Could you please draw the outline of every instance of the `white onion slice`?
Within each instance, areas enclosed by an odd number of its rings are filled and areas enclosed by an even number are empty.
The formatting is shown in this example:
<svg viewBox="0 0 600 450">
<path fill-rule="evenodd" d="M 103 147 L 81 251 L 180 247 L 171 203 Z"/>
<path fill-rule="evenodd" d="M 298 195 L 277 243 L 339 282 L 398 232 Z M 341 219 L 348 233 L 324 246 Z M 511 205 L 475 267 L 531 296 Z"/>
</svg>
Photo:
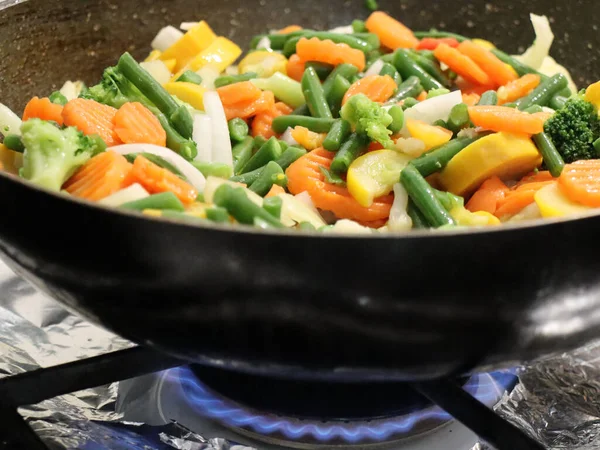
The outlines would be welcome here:
<svg viewBox="0 0 600 450">
<path fill-rule="evenodd" d="M 346 26 L 342 26 L 334 28 L 328 31 L 331 33 L 342 34 L 350 34 L 354 33 L 354 30 L 351 24 Z"/>
<path fill-rule="evenodd" d="M 0 103 L 0 134 L 4 135 L 10 133 L 20 135 L 20 129 L 22 121 L 11 109 L 4 105 L 5 104 Z"/>
<path fill-rule="evenodd" d="M 289 194 L 280 194 L 278 195 L 282 200 L 281 222 L 286 226 L 290 227 L 302 222 L 308 222 L 317 228 L 327 225 L 315 207 L 307 192 L 303 192 L 297 196 L 293 196 Z M 306 194 L 306 196 L 302 196 L 302 194 Z M 308 202 L 306 199 L 308 196 Z"/>
<path fill-rule="evenodd" d="M 200 171 L 196 169 L 193 165 L 172 150 L 164 147 L 150 144 L 126 144 L 113 147 L 109 149 L 122 155 L 126 155 L 132 153 L 150 153 L 161 157 L 176 167 L 199 192 L 203 192 L 206 180 Z"/>
<path fill-rule="evenodd" d="M 179 28 L 184 31 L 188 31 L 192 28 L 199 24 L 199 22 L 182 22 Z"/>
<path fill-rule="evenodd" d="M 170 71 L 164 63 L 165 62 L 158 60 L 154 60 L 156 61 L 142 62 L 141 61 L 140 66 L 150 74 L 159 84 L 163 85 L 170 80 L 172 76 Z"/>
<path fill-rule="evenodd" d="M 289 126 L 281 136 L 280 139 L 281 140 L 285 142 L 290 146 L 296 145 L 299 143 L 293 138 L 292 134 L 293 128 L 290 127 Z"/>
<path fill-rule="evenodd" d="M 258 42 L 256 46 L 256 50 L 261 49 L 270 51 L 271 50 L 271 43 L 270 39 L 266 36 L 263 36 Z"/>
<path fill-rule="evenodd" d="M 215 89 L 214 81 L 220 76 L 220 71 L 214 66 L 209 64 L 204 66 L 196 72 L 202 79 L 201 85 L 206 89 L 212 90 Z"/>
<path fill-rule="evenodd" d="M 408 195 L 404 187 L 401 183 L 397 183 L 393 186 L 394 196 L 394 200 L 390 212 L 388 224 L 388 229 L 391 231 L 408 231 L 412 229 L 412 220 L 407 213 L 408 199 Z"/>
<path fill-rule="evenodd" d="M 325 230 L 326 233 L 340 234 L 363 235 L 373 235 L 376 231 L 368 227 L 363 226 L 354 221 L 347 219 L 343 219 L 336 222 L 332 227 Z"/>
<path fill-rule="evenodd" d="M 129 202 L 136 201 L 147 197 L 150 195 L 139 183 L 134 183 L 126 188 L 119 190 L 119 191 L 100 200 L 98 203 L 106 206 L 117 207 Z"/>
<path fill-rule="evenodd" d="M 151 47 L 156 50 L 165 51 L 185 35 L 179 30 L 172 26 L 166 26 L 159 31 L 154 39 L 151 44 Z"/>
<path fill-rule="evenodd" d="M 214 91 L 209 91 L 204 94 L 204 106 L 206 114 L 210 117 L 212 126 L 212 151 L 211 162 L 227 164 L 233 168 L 233 163 L 232 150 L 226 117 L 223 106 L 218 93 Z"/>
<path fill-rule="evenodd" d="M 379 59 L 374 62 L 371 65 L 364 75 L 367 76 L 374 75 L 378 75 L 383 67 L 384 63 L 383 59 Z"/>
<path fill-rule="evenodd" d="M 420 120 L 430 124 L 440 119 L 447 120 L 452 108 L 456 105 L 462 103 L 462 95 L 461 91 L 456 91 L 431 98 L 423 101 L 405 111 L 405 123 L 401 133 L 407 136 L 406 121 L 408 119 Z"/>
<path fill-rule="evenodd" d="M 194 117 L 192 139 L 196 144 L 198 153 L 194 160 L 204 162 L 212 162 L 212 128 L 211 119 L 205 114 L 196 114 Z"/>
</svg>

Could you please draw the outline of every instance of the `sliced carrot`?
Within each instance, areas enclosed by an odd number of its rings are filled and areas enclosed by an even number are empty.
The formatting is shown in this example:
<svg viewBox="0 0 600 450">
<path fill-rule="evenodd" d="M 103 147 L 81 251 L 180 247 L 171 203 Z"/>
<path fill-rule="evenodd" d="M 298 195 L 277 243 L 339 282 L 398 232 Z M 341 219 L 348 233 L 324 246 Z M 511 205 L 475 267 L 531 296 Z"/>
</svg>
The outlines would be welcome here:
<svg viewBox="0 0 600 450">
<path fill-rule="evenodd" d="M 63 188 L 72 195 L 78 197 L 93 201 L 97 201 L 118 191 L 124 187 L 128 176 L 132 169 L 132 165 L 121 155 L 113 151 L 109 150 L 95 156 L 89 160 L 71 176 L 63 186 Z"/>
<path fill-rule="evenodd" d="M 265 196 L 265 198 L 267 198 L 277 196 L 277 195 L 286 193 L 285 189 L 280 186 L 276 184 L 273 184 L 273 185 L 269 191 Z"/>
<path fill-rule="evenodd" d="M 224 107 L 236 104 L 248 104 L 256 101 L 260 98 L 262 91 L 252 83 L 249 81 L 245 81 L 227 85 L 216 89 L 219 96 Z"/>
<path fill-rule="evenodd" d="M 127 102 L 118 111 L 114 118 L 115 132 L 121 141 L 126 144 L 133 143 L 143 143 L 152 144 L 160 146 L 166 146 L 166 133 L 155 115 L 142 104 L 137 102 Z"/>
<path fill-rule="evenodd" d="M 502 106 L 482 105 L 480 106 L 469 106 L 468 109 L 470 118 L 474 125 L 489 130 L 500 132 L 533 134 L 542 133 L 545 121 L 544 117 L 534 114 L 530 114 L 511 108 Z"/>
<path fill-rule="evenodd" d="M 78 98 L 68 102 L 63 109 L 62 116 L 64 120 L 64 124 L 68 126 L 75 126 L 86 135 L 97 134 L 104 140 L 108 147 L 113 146 L 121 142 L 114 130 L 114 121 L 117 111 L 116 109 L 93 100 Z"/>
<path fill-rule="evenodd" d="M 493 176 L 484 182 L 474 194 L 466 205 L 467 209 L 472 212 L 481 211 L 485 211 L 494 214 L 497 208 L 498 202 L 502 201 L 507 193 L 509 192 L 509 188 L 497 176 Z"/>
<path fill-rule="evenodd" d="M 453 38 L 422 38 L 416 48 L 418 50 L 434 50 L 440 45 L 444 43 L 451 47 L 455 48 L 459 45 L 459 41 Z"/>
<path fill-rule="evenodd" d="M 479 94 L 475 93 L 462 93 L 462 101 L 469 106 L 472 106 L 476 105 L 479 101 L 481 97 Z"/>
<path fill-rule="evenodd" d="M 343 97 L 342 104 L 343 105 L 347 102 L 349 98 L 360 93 L 365 94 L 371 101 L 382 103 L 392 97 L 398 86 L 391 76 L 387 75 L 369 75 L 354 82 Z"/>
<path fill-rule="evenodd" d="M 148 192 L 152 194 L 164 192 L 173 192 L 184 204 L 192 204 L 196 199 L 198 194 L 195 188 L 168 170 L 160 167 L 142 156 L 138 155 L 135 160 L 131 171 L 126 181 L 127 184 L 132 184 L 136 182 L 142 185 Z"/>
<path fill-rule="evenodd" d="M 330 40 L 321 40 L 315 37 L 310 39 L 302 38 L 299 41 L 296 48 L 296 52 L 301 61 L 305 62 L 310 61 L 315 61 L 335 65 L 346 63 L 356 66 L 360 72 L 364 70 L 366 63 L 365 55 L 362 51 L 350 47 L 346 44 L 341 43 L 337 44 Z"/>
<path fill-rule="evenodd" d="M 25 108 L 22 119 L 24 121 L 34 118 L 56 122 L 62 126 L 63 124 L 63 116 L 62 118 L 63 107 L 60 105 L 52 103 L 49 98 L 40 98 L 36 96 L 29 101 Z"/>
<path fill-rule="evenodd" d="M 420 102 L 423 101 L 427 99 L 427 92 L 423 91 L 416 97 L 416 100 Z"/>
<path fill-rule="evenodd" d="M 318 148 L 301 157 L 285 171 L 288 178 L 288 190 L 293 194 L 298 194 L 306 190 L 316 206 L 321 209 L 331 211 L 340 219 L 344 218 L 359 221 L 363 223 L 370 223 L 375 226 L 379 224 L 372 221 L 380 221 L 388 218 L 393 200 L 393 194 L 377 198 L 370 207 L 366 208 L 362 206 L 353 198 L 345 187 L 337 186 L 326 182 L 319 166 L 329 168 L 335 153 L 326 151 L 322 148 Z"/>
<path fill-rule="evenodd" d="M 531 183 L 543 182 L 552 181 L 556 181 L 556 178 L 553 177 L 549 171 L 539 171 L 535 173 L 533 172 L 522 177 L 522 179 L 513 187 L 516 188 L 524 184 Z"/>
<path fill-rule="evenodd" d="M 456 87 L 461 90 L 461 93 L 466 95 L 475 94 L 480 96 L 484 93 L 489 90 L 493 90 L 495 87 L 484 85 L 480 85 L 466 80 L 462 77 L 459 76 L 455 81 Z"/>
<path fill-rule="evenodd" d="M 416 48 L 420 41 L 416 38 L 411 30 L 400 22 L 383 12 L 379 11 L 374 11 L 369 17 L 365 23 L 366 28 L 372 33 L 376 34 L 379 38 L 382 45 L 393 50 L 400 48 Z"/>
<path fill-rule="evenodd" d="M 494 84 L 501 86 L 517 79 L 518 77 L 514 70 L 508 66 L 497 57 L 490 51 L 482 46 L 478 45 L 472 41 L 466 40 L 458 45 L 457 50 L 464 55 L 468 57 L 473 61 L 487 74 Z"/>
<path fill-rule="evenodd" d="M 288 76 L 293 79 L 297 81 L 301 81 L 303 75 L 305 70 L 305 62 L 301 60 L 297 54 L 293 54 L 289 59 L 287 65 L 286 71 Z"/>
<path fill-rule="evenodd" d="M 505 199 L 499 203 L 498 207 L 495 212 L 494 215 L 499 218 L 516 214 L 529 205 L 533 203 L 536 190 L 523 190 L 521 191 L 514 191 L 507 195 Z"/>
<path fill-rule="evenodd" d="M 273 107 L 275 102 L 273 93 L 269 91 L 262 91 L 250 82 L 237 83 L 217 89 L 219 95 L 224 94 L 221 98 L 225 112 L 227 120 L 238 118 L 246 119 L 263 112 L 267 111 Z M 236 85 L 244 85 L 236 87 L 234 91 L 226 89 Z M 245 90 L 247 92 L 239 92 Z"/>
<path fill-rule="evenodd" d="M 437 59 L 445 64 L 453 71 L 464 78 L 468 81 L 481 85 L 491 85 L 492 81 L 488 74 L 481 69 L 472 59 L 446 44 L 440 44 L 434 51 L 434 55 Z"/>
<path fill-rule="evenodd" d="M 600 159 L 592 160 L 579 160 L 565 166 L 558 180 L 561 191 L 573 201 L 591 207 L 600 207 Z"/>
<path fill-rule="evenodd" d="M 261 136 L 267 139 L 277 135 L 272 128 L 272 123 L 274 118 L 283 115 L 289 115 L 294 111 L 289 106 L 281 102 L 279 102 L 274 104 L 273 108 L 258 114 L 253 119 L 251 128 L 253 136 Z"/>
<path fill-rule="evenodd" d="M 291 32 L 299 31 L 303 29 L 301 26 L 297 25 L 290 25 L 281 29 L 276 32 L 278 34 L 284 34 L 293 33 Z"/>
<path fill-rule="evenodd" d="M 535 74 L 527 74 L 512 81 L 499 88 L 497 92 L 499 105 L 512 102 L 527 95 L 538 86 L 541 80 L 539 75 Z"/>
</svg>

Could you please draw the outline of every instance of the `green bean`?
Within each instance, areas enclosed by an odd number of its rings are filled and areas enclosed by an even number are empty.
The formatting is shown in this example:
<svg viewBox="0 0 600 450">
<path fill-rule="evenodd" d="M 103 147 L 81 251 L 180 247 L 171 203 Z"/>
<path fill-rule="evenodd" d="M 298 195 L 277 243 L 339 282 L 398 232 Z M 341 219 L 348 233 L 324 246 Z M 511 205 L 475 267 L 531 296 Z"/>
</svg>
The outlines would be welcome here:
<svg viewBox="0 0 600 450">
<path fill-rule="evenodd" d="M 379 74 L 383 76 L 388 75 L 392 78 L 397 85 L 399 85 L 402 83 L 402 79 L 396 68 L 391 64 L 389 63 L 384 63 L 381 70 L 380 70 Z"/>
<path fill-rule="evenodd" d="M 267 141 L 267 139 L 262 136 L 258 135 L 255 138 L 254 136 L 253 145 L 253 150 L 257 150 L 264 145 Z"/>
<path fill-rule="evenodd" d="M 222 75 L 216 78 L 214 82 L 215 87 L 218 88 L 240 82 L 248 81 L 254 79 L 258 77 L 257 73 L 253 72 L 245 72 L 247 73 L 236 75 Z"/>
<path fill-rule="evenodd" d="M 553 177 L 559 177 L 564 169 L 565 164 L 560 154 L 557 150 L 549 136 L 543 132 L 533 136 L 533 140 L 542 155 L 545 164 Z"/>
<path fill-rule="evenodd" d="M 314 225 L 313 225 L 309 222 L 300 222 L 297 227 L 299 230 L 306 231 L 317 231 L 317 230 Z"/>
<path fill-rule="evenodd" d="M 228 121 L 228 128 L 230 137 L 232 141 L 238 143 L 242 141 L 247 137 L 249 132 L 249 128 L 247 124 L 243 119 L 239 118 L 234 118 Z"/>
<path fill-rule="evenodd" d="M 531 114 L 542 112 L 543 112 L 543 107 L 542 107 L 539 105 L 533 105 L 523 110 L 523 112 L 525 112 Z"/>
<path fill-rule="evenodd" d="M 522 76 L 530 73 L 539 75 L 543 81 L 549 77 L 542 74 L 528 65 L 522 63 L 513 57 L 505 53 L 498 49 L 492 49 L 491 52 L 503 62 L 511 66 L 516 71 L 519 76 Z"/>
<path fill-rule="evenodd" d="M 306 32 L 306 30 L 300 30 L 289 33 L 283 34 L 269 34 L 267 35 L 263 34 L 255 36 L 250 42 L 250 48 L 255 50 L 259 41 L 264 37 L 269 38 L 270 42 L 270 48 L 274 50 L 282 50 L 287 40 L 293 37 L 299 36 Z"/>
<path fill-rule="evenodd" d="M 375 11 L 377 10 L 379 6 L 378 5 L 377 0 L 365 0 L 365 7 L 371 11 Z"/>
<path fill-rule="evenodd" d="M 427 93 L 426 99 L 428 99 L 436 97 L 450 93 L 450 90 L 449 90 L 445 88 L 440 88 L 442 89 L 435 89 L 431 90 L 428 92 Z"/>
<path fill-rule="evenodd" d="M 396 103 L 409 97 L 415 97 L 419 95 L 424 90 L 420 82 L 419 78 L 415 76 L 410 76 L 412 77 L 407 78 L 403 83 L 399 85 L 397 91 L 389 102 L 392 103 Z"/>
<path fill-rule="evenodd" d="M 496 91 L 490 90 L 488 90 L 482 94 L 480 99 L 478 103 L 478 105 L 497 105 L 498 101 L 498 99 Z"/>
<path fill-rule="evenodd" d="M 286 151 L 289 147 L 289 144 L 286 142 L 282 140 L 278 140 L 279 143 L 282 151 L 282 153 Z"/>
<path fill-rule="evenodd" d="M 263 145 L 260 148 L 243 167 L 240 172 L 242 174 L 255 170 L 265 165 L 270 161 L 278 159 L 282 154 L 280 145 L 278 141 L 275 137 L 272 137 Z"/>
<path fill-rule="evenodd" d="M 280 220 L 283 203 L 282 198 L 278 196 L 271 196 L 273 197 L 263 198 L 263 208 L 274 217 Z"/>
<path fill-rule="evenodd" d="M 200 85 L 203 81 L 201 76 L 195 72 L 191 70 L 186 70 L 183 74 L 176 79 L 177 82 L 187 82 L 192 83 L 198 85 Z"/>
<path fill-rule="evenodd" d="M 349 136 L 349 137 L 341 146 L 332 161 L 330 168 L 333 172 L 342 173 L 346 172 L 349 166 L 368 145 L 369 141 L 365 136 L 354 133 Z"/>
<path fill-rule="evenodd" d="M 469 124 L 470 118 L 469 119 L 468 106 L 463 103 L 459 103 L 452 108 L 447 121 L 447 126 L 448 124 L 450 130 L 456 133 L 462 128 Z"/>
<path fill-rule="evenodd" d="M 194 142 L 181 136 L 171 125 L 163 113 L 158 113 L 156 116 L 166 133 L 167 137 L 166 142 L 168 147 L 189 161 L 193 160 L 197 154 L 197 149 Z"/>
<path fill-rule="evenodd" d="M 426 177 L 444 168 L 449 161 L 457 154 L 466 147 L 476 141 L 480 136 L 472 138 L 460 138 L 454 139 L 445 144 L 430 151 L 413 160 L 411 163 L 420 172 L 422 176 Z"/>
<path fill-rule="evenodd" d="M 376 34 L 368 32 L 355 32 L 350 35 L 354 37 L 367 42 L 372 49 L 371 51 L 378 50 L 381 46 L 379 37 Z"/>
<path fill-rule="evenodd" d="M 328 95 L 335 80 L 336 76 L 340 75 L 345 78 L 349 81 L 352 77 L 358 74 L 358 67 L 348 64 L 340 64 L 334 69 L 328 77 L 323 84 L 323 90 L 326 96 Z"/>
<path fill-rule="evenodd" d="M 441 83 L 432 76 L 413 60 L 407 50 L 401 49 L 396 50 L 393 63 L 403 78 L 405 79 L 415 75 L 420 81 L 425 90 L 438 89 L 444 87 Z"/>
<path fill-rule="evenodd" d="M 307 153 L 306 149 L 299 147 L 291 146 L 286 149 L 276 161 L 279 166 L 284 170 L 285 170 L 294 162 L 298 159 L 303 156 Z"/>
<path fill-rule="evenodd" d="M 311 67 L 315 70 L 320 80 L 325 80 L 333 70 L 334 66 L 324 63 L 311 61 L 306 63 L 306 68 Z"/>
<path fill-rule="evenodd" d="M 388 114 L 392 117 L 393 121 L 387 128 L 394 134 L 400 132 L 403 127 L 404 123 L 404 112 L 401 106 L 395 105 L 388 109 Z"/>
<path fill-rule="evenodd" d="M 325 149 L 329 151 L 338 151 L 343 141 L 345 141 L 350 134 L 351 130 L 351 127 L 348 121 L 342 120 L 337 120 L 333 125 L 330 130 L 322 144 Z"/>
<path fill-rule="evenodd" d="M 368 31 L 366 27 L 365 21 L 356 19 L 358 20 L 352 20 L 352 26 L 354 33 L 363 33 Z"/>
<path fill-rule="evenodd" d="M 67 98 L 59 91 L 54 91 L 49 97 L 49 99 L 52 103 L 57 104 L 63 106 L 68 102 Z"/>
<path fill-rule="evenodd" d="M 283 228 L 281 222 L 274 217 L 268 212 L 249 199 L 243 188 L 234 188 L 228 184 L 224 184 L 218 188 L 214 194 L 213 200 L 215 205 L 225 208 L 239 223 L 253 225 L 256 217 L 265 222 L 270 226 L 278 228 Z"/>
<path fill-rule="evenodd" d="M 205 203 L 205 198 L 204 193 L 198 193 L 197 197 L 196 198 L 196 202 Z"/>
<path fill-rule="evenodd" d="M 234 174 L 238 174 L 240 170 L 249 160 L 252 156 L 253 146 L 254 140 L 251 136 L 247 136 L 244 140 L 235 145 L 232 149 L 233 161 L 233 168 Z"/>
<path fill-rule="evenodd" d="M 233 175 L 233 171 L 231 166 L 227 164 L 223 163 L 214 162 L 198 161 L 192 161 L 191 164 L 197 169 L 206 177 L 212 176 L 222 178 L 228 179 Z"/>
<path fill-rule="evenodd" d="M 324 177 L 325 182 L 332 184 L 337 186 L 346 187 L 346 183 L 338 174 L 333 172 L 329 170 L 325 167 L 323 166 L 319 166 L 319 169 L 321 173 Z"/>
<path fill-rule="evenodd" d="M 310 39 L 315 37 L 321 40 L 330 40 L 336 43 L 341 43 L 346 44 L 352 48 L 366 52 L 376 49 L 377 47 L 372 46 L 370 43 L 351 35 L 327 32 L 305 31 L 303 35 L 293 37 L 287 40 L 283 48 L 283 54 L 288 57 L 295 53 L 297 44 L 301 38 L 305 38 Z"/>
<path fill-rule="evenodd" d="M 121 208 L 140 211 L 147 209 L 168 210 L 171 210 L 183 212 L 185 209 L 182 203 L 173 192 L 162 192 L 164 193 L 155 194 L 148 197 L 123 204 Z"/>
<path fill-rule="evenodd" d="M 423 229 L 430 228 L 429 224 L 424 216 L 419 209 L 415 204 L 413 200 L 409 198 L 407 209 L 407 213 L 412 221 L 412 229 Z"/>
<path fill-rule="evenodd" d="M 346 93 L 351 86 L 350 82 L 341 76 L 337 75 L 326 97 L 328 105 L 333 117 L 339 117 L 343 99 Z"/>
<path fill-rule="evenodd" d="M 257 180 L 265 166 L 263 166 L 258 168 L 251 171 L 236 175 L 230 178 L 230 182 L 231 181 L 244 184 L 247 186 L 249 186 Z"/>
<path fill-rule="evenodd" d="M 442 119 L 439 119 L 433 122 L 434 127 L 435 126 L 438 126 L 444 128 L 449 129 L 446 121 Z"/>
<path fill-rule="evenodd" d="M 569 98 L 570 97 L 574 94 L 573 93 L 569 87 L 567 87 L 557 93 L 556 95 L 558 95 Z"/>
<path fill-rule="evenodd" d="M 596 152 L 596 156 L 600 156 L 600 137 L 593 142 L 593 146 Z"/>
<path fill-rule="evenodd" d="M 305 104 L 304 104 L 295 109 L 292 113 L 292 115 L 305 116 L 309 116 L 310 114 L 310 112 L 308 106 Z"/>
<path fill-rule="evenodd" d="M 3 144 L 10 150 L 17 152 L 22 153 L 24 152 L 25 148 L 20 136 L 15 134 L 7 134 L 4 138 Z"/>
<path fill-rule="evenodd" d="M 433 29 L 429 31 L 415 31 L 414 34 L 418 39 L 429 38 L 453 38 L 460 42 L 470 39 L 466 37 L 455 33 L 440 31 Z"/>
<path fill-rule="evenodd" d="M 172 115 L 169 117 L 169 121 L 174 127 L 182 136 L 186 136 L 187 130 L 189 130 L 189 134 L 188 138 L 192 138 L 193 124 L 193 119 L 186 105 L 179 105 Z"/>
<path fill-rule="evenodd" d="M 308 67 L 304 72 L 301 83 L 304 96 L 312 116 L 319 118 L 332 118 L 332 114 L 324 94 L 322 86 L 318 76 L 314 68 Z"/>
<path fill-rule="evenodd" d="M 415 204 L 429 223 L 435 227 L 447 225 L 455 225 L 455 221 L 444 208 L 436 196 L 435 192 L 416 167 L 410 164 L 401 171 L 400 181 Z"/>
<path fill-rule="evenodd" d="M 446 74 L 444 74 L 439 65 L 437 60 L 432 60 L 418 52 L 408 53 L 414 62 L 424 70 L 442 85 L 447 88 L 451 87 L 453 84 Z"/>
<path fill-rule="evenodd" d="M 381 50 L 377 49 L 378 50 L 373 50 L 367 53 L 366 56 L 366 63 L 367 67 L 370 67 L 373 63 L 379 59 L 381 59 L 383 55 L 383 53 Z"/>
<path fill-rule="evenodd" d="M 563 96 L 559 95 L 556 95 L 551 98 L 549 105 L 552 109 L 558 110 L 563 108 L 568 100 L 568 97 Z"/>
<path fill-rule="evenodd" d="M 282 133 L 289 127 L 302 126 L 312 131 L 320 133 L 328 132 L 335 121 L 333 118 L 319 118 L 302 116 L 288 115 L 282 115 L 284 116 L 279 116 L 274 119 L 272 125 L 273 130 L 277 133 Z"/>
<path fill-rule="evenodd" d="M 541 82 L 531 93 L 515 102 L 519 110 L 523 110 L 535 104 L 542 106 L 547 106 L 550 101 L 555 94 L 566 87 L 568 83 L 567 78 L 562 74 L 556 74 L 546 80 Z"/>
<path fill-rule="evenodd" d="M 405 99 L 402 105 L 403 110 L 405 110 L 417 105 L 419 102 L 419 101 L 412 97 L 410 97 Z"/>
<path fill-rule="evenodd" d="M 224 223 L 229 222 L 230 217 L 228 212 L 224 207 L 215 206 L 205 209 L 206 218 L 211 221 L 219 223 Z"/>
<path fill-rule="evenodd" d="M 385 53 L 387 54 L 383 54 L 380 58 L 383 62 L 393 64 L 394 54 L 395 53 Z"/>
<path fill-rule="evenodd" d="M 274 161 L 270 161 L 261 171 L 259 175 L 253 183 L 249 185 L 249 189 L 254 192 L 261 196 L 263 196 L 267 194 L 273 185 L 274 177 L 276 175 L 283 175 L 284 173 L 281 167 Z"/>
</svg>

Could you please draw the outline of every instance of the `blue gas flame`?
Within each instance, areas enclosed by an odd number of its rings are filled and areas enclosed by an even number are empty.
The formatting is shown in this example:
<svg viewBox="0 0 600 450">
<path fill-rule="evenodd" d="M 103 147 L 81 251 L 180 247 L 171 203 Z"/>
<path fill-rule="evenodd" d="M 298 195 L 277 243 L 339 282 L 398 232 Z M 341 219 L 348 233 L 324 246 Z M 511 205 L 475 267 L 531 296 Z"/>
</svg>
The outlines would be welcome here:
<svg viewBox="0 0 600 450">
<path fill-rule="evenodd" d="M 208 388 L 186 366 L 169 370 L 168 376 L 173 377 L 179 382 L 187 402 L 200 415 L 216 420 L 225 425 L 232 427 L 240 427 L 261 435 L 279 434 L 291 440 L 311 438 L 319 442 L 342 441 L 348 444 L 354 444 L 370 441 L 378 442 L 406 437 L 419 422 L 432 419 L 443 422 L 453 419 L 450 415 L 435 405 L 403 416 L 369 421 L 319 422 L 264 414 L 239 405 L 232 401 L 218 396 Z M 498 401 L 507 390 L 511 390 L 518 381 L 513 370 L 473 375 L 463 388 L 481 402 L 491 407 Z"/>
</svg>

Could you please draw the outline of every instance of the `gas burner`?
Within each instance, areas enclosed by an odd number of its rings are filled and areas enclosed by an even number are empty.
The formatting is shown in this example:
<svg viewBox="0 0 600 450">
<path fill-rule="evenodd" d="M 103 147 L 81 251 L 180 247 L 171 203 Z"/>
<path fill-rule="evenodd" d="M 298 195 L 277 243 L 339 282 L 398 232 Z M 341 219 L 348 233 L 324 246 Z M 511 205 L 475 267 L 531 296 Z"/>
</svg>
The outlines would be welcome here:
<svg viewBox="0 0 600 450">
<path fill-rule="evenodd" d="M 194 367 L 181 367 L 164 372 L 164 382 L 170 386 L 168 397 L 184 403 L 199 417 L 211 419 L 216 423 L 255 440 L 291 448 L 316 448 L 323 447 L 388 445 L 427 433 L 451 421 L 452 417 L 440 408 L 431 404 L 405 386 L 397 383 L 323 385 L 313 382 L 285 381 L 232 373 L 219 370 Z M 463 389 L 488 407 L 492 407 L 506 391 L 513 388 L 517 379 L 511 371 L 474 375 L 465 382 Z M 286 402 L 299 399 L 296 404 L 290 404 Z M 177 385 L 179 393 L 170 389 Z M 340 399 L 340 405 L 331 404 Z"/>
</svg>

